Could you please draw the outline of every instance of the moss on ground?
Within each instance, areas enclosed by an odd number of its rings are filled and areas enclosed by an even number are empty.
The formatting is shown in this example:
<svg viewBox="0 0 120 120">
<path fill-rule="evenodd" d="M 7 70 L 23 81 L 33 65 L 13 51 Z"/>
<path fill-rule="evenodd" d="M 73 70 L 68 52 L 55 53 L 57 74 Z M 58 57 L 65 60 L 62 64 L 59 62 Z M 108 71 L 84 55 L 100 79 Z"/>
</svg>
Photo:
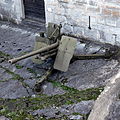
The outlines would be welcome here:
<svg viewBox="0 0 120 120">
<path fill-rule="evenodd" d="M 0 65 L 0 68 L 4 69 L 7 73 L 12 75 L 14 77 L 11 79 L 16 80 L 23 80 L 23 79 L 20 75 L 16 74 L 7 68 Z"/>
<path fill-rule="evenodd" d="M 24 82 L 24 78 L 20 76 L 20 75 L 13 72 L 7 68 L 0 65 L 0 68 L 4 69 L 7 73 L 12 75 L 12 78 L 8 79 L 11 80 L 17 80 L 22 83 L 22 84 L 25 88 L 30 86 Z M 4 80 L 0 82 L 5 82 L 5 80 Z"/>
<path fill-rule="evenodd" d="M 27 68 L 27 71 L 35 75 L 36 77 L 37 75 L 37 73 L 35 72 L 36 71 L 31 68 Z"/>
<path fill-rule="evenodd" d="M 0 115 L 3 115 L 7 117 L 12 119 L 13 120 L 21 120 L 26 119 L 33 120 L 37 119 L 38 120 L 47 120 L 44 117 L 40 118 L 37 116 L 33 116 L 28 112 L 31 111 L 37 110 L 39 109 L 43 109 L 49 107 L 55 106 L 58 107 L 63 105 L 67 105 L 77 103 L 86 100 L 96 100 L 99 94 L 102 92 L 103 88 L 104 87 L 98 88 L 93 88 L 79 91 L 79 90 L 65 86 L 65 85 L 55 81 L 49 80 L 55 87 L 59 87 L 66 91 L 66 93 L 62 95 L 46 96 L 48 95 L 38 95 L 34 98 L 35 97 L 30 97 L 15 99 L 9 100 L 11 99 L 0 99 Z M 25 87 L 27 85 L 24 85 L 24 80 L 20 75 L 16 74 L 8 69 L 9 68 L 5 68 L 1 66 L 0 67 L 2 68 L 8 73 L 12 75 L 13 75 L 13 80 L 18 80 L 22 82 Z M 67 120 L 67 119 L 66 115 L 59 119 L 61 120 L 62 119 Z M 29 69 L 30 71 L 31 73 L 31 69 Z M 55 119 L 51 119 L 49 120 L 53 120 Z"/>
<path fill-rule="evenodd" d="M 2 106 L 0 108 L 0 115 L 3 115 L 14 120 L 22 120 L 26 118 L 29 118 L 31 120 L 35 119 L 35 116 L 33 116 L 27 111 L 32 111 L 40 109 L 44 109 L 45 108 L 54 106 L 58 107 L 67 104 L 67 105 L 70 104 L 77 103 L 86 100 L 95 100 L 101 92 L 104 89 L 102 88 L 90 88 L 92 89 L 88 89 L 80 91 L 73 89 L 75 90 L 68 90 L 65 94 L 61 95 L 48 96 L 44 95 L 39 95 L 34 98 L 30 97 L 17 99 L 12 100 L 8 99 L 0 99 L 0 104 L 2 104 Z M 43 119 L 44 120 L 42 117 L 41 120 Z"/>
<path fill-rule="evenodd" d="M 66 93 L 62 95 L 46 96 L 48 95 L 38 95 L 35 97 L 30 97 L 15 99 L 0 99 L 0 116 L 2 115 L 12 119 L 13 120 L 46 120 L 45 116 L 40 117 L 31 115 L 30 112 L 35 110 L 42 109 L 54 106 L 58 107 L 64 105 L 68 105 L 76 103 L 83 101 L 92 100 L 96 100 L 99 94 L 103 91 L 103 87 L 97 88 L 92 88 L 80 91 L 74 88 L 69 88 L 71 87 L 65 86 L 65 85 L 55 81 L 49 80 L 55 87 L 59 87 L 66 91 Z M 2 66 L 0 66 L 1 69 L 2 67 L 5 71 L 13 76 L 12 80 L 18 80 L 22 83 L 24 87 L 28 85 L 24 83 L 24 79 L 19 75 L 14 73 L 15 72 L 10 71 L 9 69 Z M 6 61 L 9 57 L 10 56 L 4 53 L 0 52 L 0 57 L 4 57 Z M 32 73 L 36 76 L 37 75 L 35 71 L 33 69 L 29 68 L 26 69 L 31 73 Z M 17 64 L 15 65 L 17 69 L 21 69 L 24 67 Z M 64 115 L 63 117 L 56 120 L 61 120 L 62 119 L 66 120 L 69 119 L 65 116 Z M 65 81 L 61 81 L 64 83 L 66 83 L 67 79 L 63 80 Z M 72 115 L 78 115 L 78 114 L 79 113 L 75 113 Z M 86 114 L 81 116 L 85 116 L 84 118 L 86 119 Z M 51 120 L 55 120 L 57 119 L 48 119 Z M 82 114 L 79 114 L 80 116 Z"/>
<path fill-rule="evenodd" d="M 20 64 L 15 64 L 15 65 L 17 69 L 21 69 L 25 66 L 18 65 Z"/>
<path fill-rule="evenodd" d="M 0 52 L 0 62 L 2 62 L 11 58 L 10 55 L 7 54 L 1 51 Z"/>
<path fill-rule="evenodd" d="M 3 57 L 10 57 L 10 55 L 5 53 L 1 51 L 0 52 L 0 56 Z"/>
</svg>

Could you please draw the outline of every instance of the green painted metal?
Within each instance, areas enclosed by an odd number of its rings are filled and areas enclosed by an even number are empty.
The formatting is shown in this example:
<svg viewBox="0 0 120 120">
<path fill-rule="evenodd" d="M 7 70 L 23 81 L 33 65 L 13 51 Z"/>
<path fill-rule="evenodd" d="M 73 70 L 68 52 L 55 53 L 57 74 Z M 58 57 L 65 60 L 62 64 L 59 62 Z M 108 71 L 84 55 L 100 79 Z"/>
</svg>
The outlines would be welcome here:
<svg viewBox="0 0 120 120">
<path fill-rule="evenodd" d="M 54 65 L 54 69 L 55 69 L 65 72 L 67 71 L 70 63 L 71 58 L 72 59 L 74 52 L 77 42 L 77 39 L 70 37 L 66 36 L 62 36 L 62 38 L 60 42 L 57 55 L 55 61 Z"/>
<path fill-rule="evenodd" d="M 33 51 L 35 51 L 44 47 L 47 47 L 48 45 L 47 41 L 48 43 L 49 40 L 48 39 L 43 37 L 38 37 L 37 35 L 36 40 Z M 39 54 L 37 55 L 36 55 L 32 57 L 32 61 L 37 64 L 42 64 L 43 62 L 40 58 L 40 54 Z"/>
<path fill-rule="evenodd" d="M 47 46 L 55 43 L 56 41 L 57 43 L 57 39 L 59 39 L 61 35 L 60 33 L 61 29 L 61 25 L 59 25 L 52 23 L 48 23 L 48 25 L 46 33 L 41 32 L 39 37 L 38 35 L 36 38 L 36 40 L 33 51 L 35 51 L 44 47 L 48 47 Z M 40 54 L 33 56 L 32 59 L 33 62 L 38 64 L 42 64 L 43 63 L 44 57 L 40 55 Z M 46 35 L 48 37 L 45 37 L 45 33 Z M 47 55 L 43 54 L 46 56 L 50 56 L 48 55 Z M 55 55 L 53 54 L 52 54 L 51 55 Z M 45 57 L 46 58 L 48 57 Z"/>
</svg>

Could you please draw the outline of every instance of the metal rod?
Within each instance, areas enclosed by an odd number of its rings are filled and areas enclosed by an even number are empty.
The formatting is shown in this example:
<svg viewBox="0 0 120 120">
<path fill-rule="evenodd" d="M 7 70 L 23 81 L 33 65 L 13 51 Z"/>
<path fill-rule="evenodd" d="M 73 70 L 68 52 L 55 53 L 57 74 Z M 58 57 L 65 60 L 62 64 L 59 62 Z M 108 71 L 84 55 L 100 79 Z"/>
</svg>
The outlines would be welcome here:
<svg viewBox="0 0 120 120">
<path fill-rule="evenodd" d="M 61 27 L 62 26 L 58 26 L 53 32 L 49 38 L 47 39 L 52 39 L 52 38 L 58 29 L 59 30 Z"/>
<path fill-rule="evenodd" d="M 83 59 L 88 59 L 101 58 L 106 58 L 108 57 L 104 54 L 90 54 L 88 55 L 74 55 L 73 58 L 76 59 L 85 60 Z"/>
<path fill-rule="evenodd" d="M 89 27 L 88 27 L 91 31 L 91 17 L 89 15 Z"/>
<path fill-rule="evenodd" d="M 36 92 L 40 92 L 41 88 L 42 82 L 46 81 L 52 73 L 53 71 L 53 67 L 51 68 L 47 71 L 45 75 L 44 75 L 39 79 L 37 80 L 35 85 L 34 89 Z"/>
</svg>

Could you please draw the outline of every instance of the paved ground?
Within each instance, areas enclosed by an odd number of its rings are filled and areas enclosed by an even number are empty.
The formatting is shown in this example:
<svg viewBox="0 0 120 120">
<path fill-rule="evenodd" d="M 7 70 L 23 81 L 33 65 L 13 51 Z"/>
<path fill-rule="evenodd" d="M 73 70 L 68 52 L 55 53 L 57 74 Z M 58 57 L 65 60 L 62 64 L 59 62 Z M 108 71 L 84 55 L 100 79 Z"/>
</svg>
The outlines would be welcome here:
<svg viewBox="0 0 120 120">
<path fill-rule="evenodd" d="M 41 88 L 41 92 L 37 93 L 34 89 L 35 82 L 39 79 L 45 74 L 48 69 L 52 64 L 52 60 L 50 59 L 46 61 L 41 65 L 34 64 L 30 58 L 27 59 L 12 65 L 8 63 L 8 59 L 18 56 L 22 55 L 31 51 L 32 51 L 34 44 L 35 40 L 35 36 L 38 35 L 35 30 L 27 28 L 15 26 L 4 22 L 0 22 L 0 92 L 0 116 L 1 114 L 0 120 L 4 120 L 4 117 L 15 120 L 17 119 L 20 120 L 26 119 L 27 120 L 44 120 L 48 119 L 53 120 L 66 120 L 73 119 L 86 120 L 93 106 L 94 102 L 102 91 L 104 87 L 112 76 L 114 76 L 118 71 L 120 66 L 117 60 L 111 60 L 100 59 L 92 60 L 77 60 L 71 63 L 68 72 L 64 73 L 58 71 L 54 71 L 53 75 L 51 75 L 48 81 L 44 82 Z M 78 42 L 77 46 L 76 53 L 93 53 L 97 52 L 101 53 L 104 52 L 103 45 L 89 42 L 83 43 Z M 113 120 L 113 116 L 117 118 L 114 120 L 119 120 L 118 116 L 120 115 L 119 110 L 119 98 L 111 108 L 111 112 L 109 116 L 108 115 L 109 120 Z M 44 31 L 44 24 L 39 31 Z M 117 112 L 113 115 L 114 111 Z"/>
</svg>

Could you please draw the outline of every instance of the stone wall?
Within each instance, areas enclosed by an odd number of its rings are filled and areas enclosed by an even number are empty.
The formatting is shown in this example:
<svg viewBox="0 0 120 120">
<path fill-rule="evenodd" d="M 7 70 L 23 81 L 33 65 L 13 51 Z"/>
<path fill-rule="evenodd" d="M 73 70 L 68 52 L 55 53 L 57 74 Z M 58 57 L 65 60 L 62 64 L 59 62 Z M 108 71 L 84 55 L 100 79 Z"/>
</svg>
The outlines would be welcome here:
<svg viewBox="0 0 120 120">
<path fill-rule="evenodd" d="M 67 33 L 80 37 L 89 38 L 87 39 L 95 40 L 103 42 L 115 44 L 120 46 L 120 1 L 118 0 L 45 0 L 46 12 L 46 22 L 53 22 L 58 24 L 61 23 L 63 27 L 63 28 L 62 32 Z M 9 20 L 13 20 L 17 23 L 19 23 L 22 19 L 20 18 L 24 18 L 24 12 L 22 0 L 0 0 L 0 17 L 1 19 L 5 18 Z M 91 29 L 87 28 L 89 27 L 89 15 L 91 19 Z"/>
<path fill-rule="evenodd" d="M 23 17 L 22 8 L 22 2 L 21 4 L 22 0 L 0 0 L 0 18 L 2 19 L 13 20 L 14 22 L 19 23 L 20 22 L 22 17 Z"/>
<path fill-rule="evenodd" d="M 46 19 L 47 23 L 49 22 L 53 22 L 59 24 L 60 22 L 63 26 L 63 32 L 75 35 L 81 37 L 88 38 L 94 40 L 100 41 L 102 42 L 116 44 L 120 46 L 120 1 L 118 0 L 45 0 L 46 2 Z M 87 27 L 89 27 L 89 15 L 91 18 L 91 30 Z"/>
</svg>

